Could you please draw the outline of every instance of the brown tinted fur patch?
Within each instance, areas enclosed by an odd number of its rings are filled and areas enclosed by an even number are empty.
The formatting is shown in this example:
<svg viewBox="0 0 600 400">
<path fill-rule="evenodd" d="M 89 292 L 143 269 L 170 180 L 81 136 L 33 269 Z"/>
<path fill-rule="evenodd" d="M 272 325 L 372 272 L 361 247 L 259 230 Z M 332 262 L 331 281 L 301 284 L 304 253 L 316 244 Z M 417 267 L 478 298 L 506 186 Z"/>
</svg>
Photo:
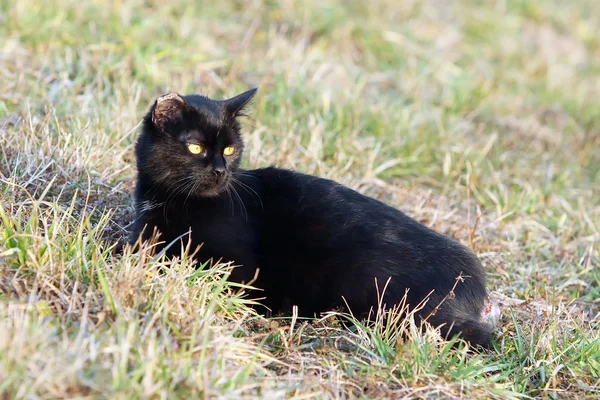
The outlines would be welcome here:
<svg viewBox="0 0 600 400">
<path fill-rule="evenodd" d="M 181 96 L 176 93 L 170 93 L 160 97 L 156 100 L 156 104 L 152 116 L 152 121 L 158 128 L 159 126 L 162 130 L 166 124 L 170 122 L 173 122 L 182 117 L 184 111 L 187 107 L 187 105 Z"/>
</svg>

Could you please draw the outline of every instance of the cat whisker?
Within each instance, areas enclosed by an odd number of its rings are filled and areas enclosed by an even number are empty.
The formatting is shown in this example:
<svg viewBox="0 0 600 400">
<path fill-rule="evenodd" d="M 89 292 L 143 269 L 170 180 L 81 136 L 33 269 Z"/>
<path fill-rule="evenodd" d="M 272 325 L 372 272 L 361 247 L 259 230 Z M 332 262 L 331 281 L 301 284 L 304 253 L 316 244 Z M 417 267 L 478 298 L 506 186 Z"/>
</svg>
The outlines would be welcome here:
<svg viewBox="0 0 600 400">
<path fill-rule="evenodd" d="M 252 195 L 253 194 L 257 197 L 261 205 L 261 210 L 264 211 L 264 205 L 260 196 L 255 190 L 248 185 L 240 181 L 235 178 L 232 178 L 232 182 L 237 183 L 247 192 Z"/>
<path fill-rule="evenodd" d="M 160 185 L 160 182 L 155 182 L 144 194 L 142 197 L 144 197 L 149 193 L 151 192 Z M 173 183 L 167 188 L 166 192 L 169 192 L 172 187 L 179 182 L 184 181 L 182 180 L 188 179 L 187 177 L 183 177 Z M 157 193 L 155 193 L 151 200 L 153 203 L 156 198 Z M 164 202 L 163 205 L 166 205 L 166 202 Z"/>
<path fill-rule="evenodd" d="M 192 183 L 192 186 L 190 190 L 186 189 L 188 193 L 187 194 L 185 200 L 184 198 L 183 208 L 187 210 L 185 207 L 186 204 L 190 196 L 190 194 L 194 193 L 197 189 L 200 183 L 200 182 L 197 181 L 195 179 Z"/>
<path fill-rule="evenodd" d="M 233 185 L 230 185 L 231 188 L 239 201 L 244 213 L 245 219 L 247 222 L 248 220 L 248 215 L 247 210 L 245 206 L 241 197 Z"/>
<path fill-rule="evenodd" d="M 174 182 L 166 191 L 170 193 L 165 202 L 165 205 L 163 211 L 163 215 L 168 223 L 167 209 L 171 201 L 175 201 L 190 185 L 192 182 L 192 177 L 184 177 Z"/>
<path fill-rule="evenodd" d="M 173 182 L 172 182 L 166 190 L 167 192 L 171 191 L 173 187 L 178 186 L 178 184 L 184 181 L 191 179 L 189 176 L 184 176 Z M 156 186 L 158 183 L 154 185 Z"/>
<path fill-rule="evenodd" d="M 235 212 L 233 200 L 230 191 L 231 185 L 227 185 L 226 192 L 226 193 L 228 197 L 231 209 L 231 215 L 232 219 L 235 215 Z"/>
<path fill-rule="evenodd" d="M 179 197 L 187 192 L 187 194 L 184 200 L 183 207 L 182 207 L 185 211 L 187 217 L 188 210 L 185 206 L 186 203 L 190 196 L 190 194 L 194 192 L 198 183 L 196 180 L 193 180 L 188 183 L 181 189 L 179 193 L 174 199 L 175 200 L 179 198 Z"/>
<path fill-rule="evenodd" d="M 174 200 L 182 189 L 184 187 L 188 184 L 184 182 L 185 183 L 179 184 L 175 184 L 171 185 L 167 191 L 169 194 L 166 199 L 165 204 L 167 206 L 170 204 L 171 200 Z"/>
<path fill-rule="evenodd" d="M 261 180 L 258 177 L 252 174 L 246 172 L 238 171 L 236 173 L 237 175 L 252 178 L 257 180 Z"/>
<path fill-rule="evenodd" d="M 171 197 L 175 195 L 180 190 L 181 190 L 182 185 L 183 187 L 187 181 L 191 180 L 191 177 L 184 177 L 179 179 L 171 184 L 169 186 L 166 190 L 166 192 L 170 194 L 167 198 L 166 202 L 168 202 Z"/>
</svg>

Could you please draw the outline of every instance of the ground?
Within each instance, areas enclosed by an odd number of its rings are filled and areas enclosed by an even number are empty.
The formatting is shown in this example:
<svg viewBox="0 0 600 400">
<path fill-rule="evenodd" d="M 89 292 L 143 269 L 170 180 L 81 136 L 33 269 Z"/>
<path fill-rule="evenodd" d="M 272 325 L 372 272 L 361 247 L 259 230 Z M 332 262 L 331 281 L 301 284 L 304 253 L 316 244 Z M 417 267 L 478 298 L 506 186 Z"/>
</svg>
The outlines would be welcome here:
<svg viewBox="0 0 600 400">
<path fill-rule="evenodd" d="M 595 0 L 468 0 L 352 1 L 335 0 L 143 1 L 8 0 L 0 3 L 0 398 L 312 398 L 548 398 L 598 398 L 600 394 L 600 11 Z M 170 91 L 225 97 L 259 86 L 250 114 L 244 121 L 247 168 L 276 165 L 331 178 L 386 202 L 472 248 L 482 260 L 489 275 L 490 288 L 503 313 L 493 351 L 474 355 L 463 342 L 456 350 L 431 331 L 419 336 L 411 319 L 345 328 L 344 315 L 331 314 L 318 321 L 265 320 L 251 313 L 243 290 L 224 281 L 229 265 L 198 269 L 186 259 L 169 264 L 146 248 L 139 254 L 112 255 L 111 244 L 125 233 L 132 216 L 131 189 L 135 179 L 133 148 L 141 117 L 156 97 Z"/>
</svg>

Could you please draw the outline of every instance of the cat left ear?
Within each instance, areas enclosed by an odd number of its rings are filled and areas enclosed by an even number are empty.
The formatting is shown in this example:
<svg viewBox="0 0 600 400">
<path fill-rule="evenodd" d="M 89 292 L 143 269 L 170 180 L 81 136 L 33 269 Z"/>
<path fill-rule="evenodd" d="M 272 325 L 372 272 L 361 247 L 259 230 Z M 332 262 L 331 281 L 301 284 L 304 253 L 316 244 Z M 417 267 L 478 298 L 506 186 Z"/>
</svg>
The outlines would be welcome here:
<svg viewBox="0 0 600 400">
<path fill-rule="evenodd" d="M 225 106 L 231 117 L 237 117 L 240 113 L 253 97 L 258 89 L 256 88 L 250 90 L 224 101 Z"/>
<path fill-rule="evenodd" d="M 182 119 L 185 111 L 187 110 L 188 106 L 184 99 L 179 95 L 175 93 L 170 93 L 157 98 L 152 113 L 152 121 L 155 126 L 161 130 L 166 131 L 169 125 L 173 124 Z"/>
</svg>

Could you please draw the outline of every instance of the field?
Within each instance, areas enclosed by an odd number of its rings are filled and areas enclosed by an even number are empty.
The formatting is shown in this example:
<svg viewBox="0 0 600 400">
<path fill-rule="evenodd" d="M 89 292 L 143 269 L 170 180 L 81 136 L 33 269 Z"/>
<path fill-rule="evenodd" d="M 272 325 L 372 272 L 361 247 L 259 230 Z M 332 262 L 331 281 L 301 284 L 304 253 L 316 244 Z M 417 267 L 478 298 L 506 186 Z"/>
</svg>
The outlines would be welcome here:
<svg viewBox="0 0 600 400">
<path fill-rule="evenodd" d="M 595 0 L 440 0 L 376 1 L 336 0 L 141 1 L 0 0 L 0 399 L 106 398 L 314 398 L 600 398 L 600 8 Z M 112 243 L 124 236 L 133 215 L 131 193 L 135 178 L 133 147 L 141 118 L 156 97 L 170 91 L 225 97 L 259 86 L 249 117 L 244 120 L 247 168 L 275 165 L 331 178 L 396 207 L 425 224 L 459 240 L 477 253 L 488 271 L 492 294 L 503 310 L 494 352 L 475 354 L 464 343 L 454 350 L 432 330 L 419 336 L 411 319 L 344 328 L 345 315 L 330 313 L 317 320 L 264 319 L 252 313 L 242 289 L 225 281 L 230 265 L 200 268 L 186 259 L 170 262 L 154 254 L 150 245 L 137 254 L 113 255 Z"/>
</svg>

